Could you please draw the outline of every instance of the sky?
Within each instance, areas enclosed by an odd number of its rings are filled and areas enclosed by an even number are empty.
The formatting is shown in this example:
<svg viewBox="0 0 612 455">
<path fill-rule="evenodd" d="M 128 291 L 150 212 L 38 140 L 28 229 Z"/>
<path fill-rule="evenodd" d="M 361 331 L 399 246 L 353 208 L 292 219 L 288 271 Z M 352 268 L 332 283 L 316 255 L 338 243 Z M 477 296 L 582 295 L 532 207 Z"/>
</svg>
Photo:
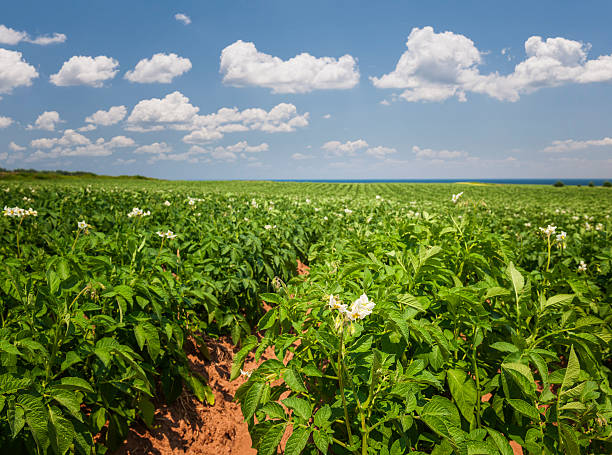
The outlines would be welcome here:
<svg viewBox="0 0 612 455">
<path fill-rule="evenodd" d="M 362 1 L 224 0 L 194 1 L 130 0 L 114 1 L 21 0 L 3 5 L 0 17 L 0 167 L 91 171 L 111 175 L 139 174 L 158 178 L 200 180 L 237 179 L 402 179 L 611 178 L 612 172 L 612 3 L 607 1 L 577 2 L 573 1 L 455 2 Z"/>
</svg>

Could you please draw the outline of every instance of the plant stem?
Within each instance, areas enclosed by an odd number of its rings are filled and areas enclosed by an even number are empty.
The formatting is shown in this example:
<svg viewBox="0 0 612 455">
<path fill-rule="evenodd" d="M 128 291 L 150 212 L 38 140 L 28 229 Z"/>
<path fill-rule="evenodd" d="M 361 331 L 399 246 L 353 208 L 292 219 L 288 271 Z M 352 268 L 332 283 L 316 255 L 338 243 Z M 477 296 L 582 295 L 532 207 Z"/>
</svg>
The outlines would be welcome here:
<svg viewBox="0 0 612 455">
<path fill-rule="evenodd" d="M 340 345 L 338 353 L 338 376 L 340 391 L 341 396 L 344 410 L 344 414 L 347 432 L 349 440 L 349 445 L 352 438 L 352 434 L 349 421 L 347 404 L 344 391 L 344 386 L 343 361 L 344 335 L 344 324 L 342 327 L 340 339 Z"/>
<path fill-rule="evenodd" d="M 478 428 L 481 428 L 481 422 L 480 418 L 481 408 L 481 391 L 478 371 L 476 357 L 476 349 L 474 346 L 472 349 L 472 361 L 474 373 L 476 381 L 477 401 L 476 406 L 477 404 L 477 412 L 476 416 Z"/>
<path fill-rule="evenodd" d="M 74 252 L 74 249 L 77 241 L 79 237 L 80 231 L 80 229 L 78 229 L 77 232 L 77 234 L 71 248 L 71 253 Z"/>
</svg>

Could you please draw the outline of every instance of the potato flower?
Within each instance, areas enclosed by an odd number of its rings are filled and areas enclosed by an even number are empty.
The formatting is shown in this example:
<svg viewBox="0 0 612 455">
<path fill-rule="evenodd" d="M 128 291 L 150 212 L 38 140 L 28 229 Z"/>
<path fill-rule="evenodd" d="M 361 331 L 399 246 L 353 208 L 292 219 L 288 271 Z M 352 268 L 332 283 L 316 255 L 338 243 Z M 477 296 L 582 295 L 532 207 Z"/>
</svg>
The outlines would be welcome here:
<svg viewBox="0 0 612 455">
<path fill-rule="evenodd" d="M 545 228 L 541 227 L 539 229 L 542 233 L 548 237 L 549 237 L 554 234 L 557 228 L 557 227 L 553 225 L 549 225 Z"/>
<path fill-rule="evenodd" d="M 171 204 L 171 202 L 167 200 L 163 203 L 165 206 L 170 206 Z"/>
<path fill-rule="evenodd" d="M 582 260 L 581 260 L 578 267 L 577 271 L 580 272 L 586 272 L 587 268 L 587 264 Z"/>
<path fill-rule="evenodd" d="M 374 302 L 370 301 L 365 293 L 356 300 L 353 303 L 346 313 L 347 318 L 351 321 L 358 319 L 363 319 L 367 316 L 371 314 L 373 309 L 375 306 Z"/>
<path fill-rule="evenodd" d="M 452 201 L 455 205 L 457 203 L 460 198 L 463 194 L 463 192 L 459 192 L 461 193 L 453 194 L 452 195 Z"/>
<path fill-rule="evenodd" d="M 343 314 L 347 312 L 347 306 L 346 304 L 342 304 L 332 295 L 329 296 L 328 304 L 329 308 L 333 310 L 337 310 L 341 313 L 343 313 Z"/>
<path fill-rule="evenodd" d="M 169 230 L 165 232 L 159 231 L 157 231 L 157 235 L 163 238 L 172 239 L 173 239 L 178 236 L 171 231 Z"/>
<path fill-rule="evenodd" d="M 85 222 L 87 221 L 82 220 L 84 221 L 79 221 L 77 222 L 77 226 L 79 230 L 84 230 L 92 226 Z"/>
<path fill-rule="evenodd" d="M 146 212 L 139 208 L 135 207 L 134 207 L 131 212 L 130 212 L 126 215 L 131 218 L 134 217 L 141 217 L 150 216 L 151 212 L 150 211 L 146 211 Z"/>
<path fill-rule="evenodd" d="M 248 378 L 247 379 L 251 377 L 252 373 L 252 372 L 241 369 L 240 368 L 240 372 L 241 376 Z"/>
</svg>

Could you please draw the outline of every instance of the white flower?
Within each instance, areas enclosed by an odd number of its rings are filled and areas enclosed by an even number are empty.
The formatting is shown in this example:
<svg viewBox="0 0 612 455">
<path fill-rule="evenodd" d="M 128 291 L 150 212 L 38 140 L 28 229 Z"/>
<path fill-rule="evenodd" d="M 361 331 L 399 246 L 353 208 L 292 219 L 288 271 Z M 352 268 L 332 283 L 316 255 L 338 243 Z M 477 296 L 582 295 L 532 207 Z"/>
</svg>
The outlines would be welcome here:
<svg viewBox="0 0 612 455">
<path fill-rule="evenodd" d="M 333 295 L 330 295 L 329 298 L 328 305 L 330 309 L 339 311 L 342 313 L 346 313 L 347 309 L 347 305 L 346 304 L 342 304 L 338 301 L 337 301 Z"/>
<path fill-rule="evenodd" d="M 311 200 L 307 198 L 306 201 L 307 204 L 310 204 L 311 202 Z"/>
<path fill-rule="evenodd" d="M 367 316 L 371 314 L 375 304 L 369 300 L 366 294 L 364 293 L 356 300 L 353 303 L 346 313 L 348 319 L 352 321 L 359 319 L 363 319 Z"/>
<path fill-rule="evenodd" d="M 241 376 L 246 377 L 247 379 L 251 377 L 252 374 L 253 373 L 242 369 L 240 369 L 240 372 Z"/>
<path fill-rule="evenodd" d="M 578 221 L 580 218 L 577 216 L 572 216 L 572 218 L 574 221 Z"/>
<path fill-rule="evenodd" d="M 595 227 L 596 230 L 599 231 L 603 230 L 603 224 L 601 223 L 597 223 Z"/>
<path fill-rule="evenodd" d="M 351 209 L 345 208 L 344 211 L 347 215 L 349 215 L 353 213 L 353 211 Z"/>
<path fill-rule="evenodd" d="M 26 209 L 28 210 L 18 207 L 10 207 L 4 206 L 3 213 L 4 216 L 22 218 L 28 216 L 37 216 L 38 212 L 32 208 Z"/>
<path fill-rule="evenodd" d="M 188 204 L 191 206 L 195 205 L 196 201 L 195 200 L 190 198 L 188 201 Z"/>
<path fill-rule="evenodd" d="M 566 238 L 566 232 L 562 231 L 561 232 L 561 233 L 556 235 L 556 241 L 560 243 L 562 243 Z"/>
<path fill-rule="evenodd" d="M 257 208 L 258 206 L 258 205 L 255 199 L 252 199 L 251 204 L 252 207 Z"/>
<path fill-rule="evenodd" d="M 587 222 L 586 221 L 585 226 L 586 231 L 590 231 L 592 228 L 592 226 Z"/>
<path fill-rule="evenodd" d="M 83 220 L 84 221 L 78 221 L 77 223 L 78 229 L 83 230 L 88 228 L 90 227 L 92 227 L 88 224 Z"/>
<path fill-rule="evenodd" d="M 164 202 L 165 207 L 166 206 L 170 206 L 171 204 L 171 202 L 167 200 Z"/>
<path fill-rule="evenodd" d="M 578 267 L 578 272 L 585 272 L 587 269 L 587 264 L 582 260 L 581 260 Z"/>
<path fill-rule="evenodd" d="M 145 212 L 141 209 L 136 207 L 134 207 L 131 212 L 130 212 L 126 215 L 131 218 L 132 217 L 139 217 L 150 216 L 151 212 L 149 211 Z"/>
<path fill-rule="evenodd" d="M 459 192 L 461 193 L 453 194 L 452 197 L 452 202 L 456 204 L 461 196 L 463 195 L 463 192 Z"/>
<path fill-rule="evenodd" d="M 30 207 L 26 212 L 26 216 L 37 216 L 38 214 L 38 212 Z"/>
<path fill-rule="evenodd" d="M 377 200 L 381 199 L 381 196 L 380 195 L 376 195 L 375 197 Z"/>
<path fill-rule="evenodd" d="M 264 227 L 264 229 L 269 230 L 273 228 L 272 225 L 266 224 Z"/>
<path fill-rule="evenodd" d="M 172 239 L 173 239 L 178 236 L 171 231 L 169 230 L 165 232 L 159 231 L 157 231 L 157 235 L 163 238 Z"/>
<path fill-rule="evenodd" d="M 541 232 L 545 234 L 546 236 L 550 236 L 554 234 L 556 230 L 556 226 L 550 225 L 549 225 L 545 228 L 541 227 L 539 228 Z"/>
<path fill-rule="evenodd" d="M 247 222 L 251 221 L 250 220 L 249 218 L 245 217 L 244 216 L 244 221 Z"/>
<path fill-rule="evenodd" d="M 531 223 L 530 222 L 526 222 L 525 224 L 524 222 L 524 226 L 527 227 L 531 227 Z"/>
<path fill-rule="evenodd" d="M 325 216 L 322 218 L 326 221 L 329 219 L 327 218 L 329 217 Z"/>
</svg>

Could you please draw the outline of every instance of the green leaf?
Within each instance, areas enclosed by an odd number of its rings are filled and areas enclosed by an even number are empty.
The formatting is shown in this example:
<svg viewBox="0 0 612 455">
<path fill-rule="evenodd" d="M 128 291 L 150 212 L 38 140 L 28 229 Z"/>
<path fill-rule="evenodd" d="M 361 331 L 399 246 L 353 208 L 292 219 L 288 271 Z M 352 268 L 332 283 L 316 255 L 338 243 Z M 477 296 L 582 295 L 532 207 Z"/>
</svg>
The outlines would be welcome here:
<svg viewBox="0 0 612 455">
<path fill-rule="evenodd" d="M 94 390 L 90 384 L 85 380 L 81 378 L 77 377 L 65 377 L 60 379 L 60 384 L 53 384 L 54 388 L 70 390 L 75 390 L 94 393 Z"/>
<path fill-rule="evenodd" d="M 451 393 L 461 413 L 471 425 L 475 419 L 474 410 L 477 400 L 477 393 L 474 381 L 470 378 L 466 378 L 467 374 L 465 371 L 458 369 L 449 369 L 447 372 L 447 379 Z"/>
<path fill-rule="evenodd" d="M 9 425 L 11 429 L 12 437 L 15 438 L 23 428 L 25 424 L 25 412 L 22 407 L 13 405 L 8 407 L 7 413 L 7 417 Z"/>
<path fill-rule="evenodd" d="M 286 419 L 287 417 L 284 408 L 280 404 L 271 401 L 267 403 L 260 408 L 260 411 L 263 412 L 271 418 L 274 419 Z"/>
<path fill-rule="evenodd" d="M 248 354 L 257 344 L 257 338 L 251 335 L 245 342 L 245 343 L 238 353 L 234 357 L 231 369 L 230 381 L 236 380 L 235 379 L 240 376 L 240 371 Z"/>
<path fill-rule="evenodd" d="M 59 388 L 53 386 L 47 389 L 47 393 L 56 401 L 67 409 L 73 417 L 82 422 L 81 401 L 73 391 Z"/>
<path fill-rule="evenodd" d="M 0 340 L 0 350 L 12 355 L 21 355 L 20 351 L 13 345 L 11 344 L 6 340 Z"/>
<path fill-rule="evenodd" d="M 547 299 L 546 303 L 543 305 L 542 310 L 546 310 L 550 308 L 554 308 L 567 305 L 574 299 L 575 295 L 573 294 L 560 294 L 551 297 Z"/>
<path fill-rule="evenodd" d="M 282 400 L 283 404 L 294 411 L 294 413 L 304 420 L 309 420 L 312 414 L 312 410 L 310 404 L 306 400 L 293 396 L 292 396 Z"/>
<path fill-rule="evenodd" d="M 508 403 L 518 412 L 528 417 L 534 421 L 539 422 L 540 420 L 540 415 L 537 409 L 532 405 L 523 400 L 519 399 L 507 399 Z"/>
<path fill-rule="evenodd" d="M 330 439 L 328 434 L 324 432 L 313 431 L 312 436 L 313 434 L 313 440 L 317 448 L 324 454 L 328 454 L 328 447 L 330 443 Z"/>
<path fill-rule="evenodd" d="M 55 407 L 51 407 L 49 411 L 49 422 L 48 427 L 51 446 L 56 454 L 61 455 L 65 454 L 71 446 L 75 435 L 74 425 L 69 420 L 62 416 L 61 411 Z"/>
<path fill-rule="evenodd" d="M 254 414 L 256 410 L 262 395 L 264 388 L 265 384 L 260 382 L 254 382 L 249 388 L 244 397 L 241 403 L 243 413 L 245 420 L 249 420 Z"/>
<path fill-rule="evenodd" d="M 286 370 L 283 376 L 286 384 L 295 392 L 299 392 L 306 393 L 307 391 L 305 386 L 299 373 L 294 370 L 290 368 Z"/>
<path fill-rule="evenodd" d="M 518 297 L 525 285 L 523 276 L 520 273 L 514 266 L 513 262 L 510 262 L 506 270 L 506 274 L 512 283 L 516 298 L 518 301 Z"/>
<path fill-rule="evenodd" d="M 147 426 L 152 429 L 154 420 L 155 407 L 151 401 L 145 397 L 141 397 L 138 402 L 138 408 L 140 412 L 140 415 Z"/>
<path fill-rule="evenodd" d="M 574 384 L 578 378 L 580 373 L 580 366 L 579 361 L 575 353 L 573 345 L 572 346 L 570 352 L 568 363 L 562 385 L 560 391 L 566 390 Z"/>
<path fill-rule="evenodd" d="M 513 455 L 513 450 L 506 438 L 502 434 L 497 431 L 490 428 L 486 428 L 487 431 L 496 448 L 498 449 L 501 455 Z"/>
<path fill-rule="evenodd" d="M 490 347 L 497 350 L 501 352 L 505 352 L 512 353 L 519 352 L 519 349 L 514 345 L 510 343 L 506 342 L 496 342 L 492 344 L 491 343 Z"/>
<path fill-rule="evenodd" d="M 325 428 L 330 426 L 332 422 L 331 423 L 332 412 L 330 406 L 327 404 L 322 407 L 315 413 L 314 420 L 314 424 L 319 428 Z"/>
<path fill-rule="evenodd" d="M 25 412 L 25 420 L 35 440 L 38 447 L 44 451 L 49 445 L 48 424 L 49 418 L 49 414 L 40 396 L 36 396 L 29 394 L 22 394 L 17 397 L 16 404 L 22 407 Z"/>
<path fill-rule="evenodd" d="M 159 335 L 157 329 L 150 322 L 146 321 L 141 323 L 136 326 L 141 328 L 143 335 L 146 340 L 147 348 L 148 352 L 151 357 L 153 361 L 155 361 L 160 352 L 161 347 L 160 344 Z M 139 343 L 140 348 L 142 348 Z"/>
<path fill-rule="evenodd" d="M 279 305 L 283 303 L 283 301 L 284 301 L 282 297 L 276 294 L 268 293 L 261 293 L 263 294 L 259 294 L 260 299 L 261 299 L 267 303 L 274 303 Z"/>
<path fill-rule="evenodd" d="M 285 431 L 286 423 L 281 424 L 273 425 L 268 430 L 261 438 L 258 445 L 258 455 L 275 455 L 277 452 L 277 448 L 282 438 Z"/>
<path fill-rule="evenodd" d="M 441 436 L 452 440 L 454 436 L 460 428 L 461 421 L 458 410 L 453 403 L 445 397 L 439 396 L 434 396 L 423 408 L 421 416 L 422 420 L 436 433 Z"/>
<path fill-rule="evenodd" d="M 293 431 L 286 444 L 284 454 L 287 455 L 299 455 L 303 451 L 307 444 L 311 433 L 311 428 L 297 427 Z"/>
<path fill-rule="evenodd" d="M 529 355 L 530 358 L 536 366 L 544 384 L 548 384 L 548 366 L 546 362 L 542 356 L 534 352 L 530 352 Z"/>
</svg>

